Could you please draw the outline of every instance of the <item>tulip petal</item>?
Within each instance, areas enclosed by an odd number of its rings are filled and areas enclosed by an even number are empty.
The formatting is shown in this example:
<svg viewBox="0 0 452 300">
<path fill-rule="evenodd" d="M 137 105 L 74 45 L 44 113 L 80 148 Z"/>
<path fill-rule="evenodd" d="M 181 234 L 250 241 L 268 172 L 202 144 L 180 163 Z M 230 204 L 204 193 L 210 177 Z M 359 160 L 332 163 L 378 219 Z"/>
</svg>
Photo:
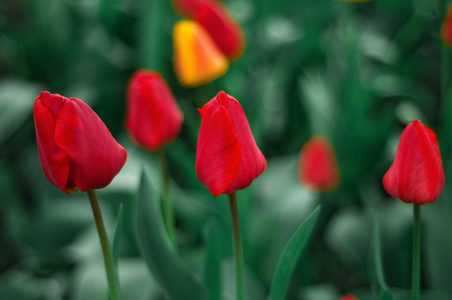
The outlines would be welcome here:
<svg viewBox="0 0 452 300">
<path fill-rule="evenodd" d="M 229 63 L 223 53 L 217 47 L 207 32 L 201 26 L 194 22 L 185 20 L 176 24 L 173 31 L 173 42 L 174 48 L 173 55 L 174 67 L 176 75 L 182 86 L 189 87 L 193 87 L 205 84 L 222 76 L 228 69 Z"/>
<path fill-rule="evenodd" d="M 435 202 L 444 186 L 444 174 L 435 135 L 434 133 L 418 121 L 416 119 L 412 124 L 408 125 L 402 134 L 399 144 L 394 162 L 384 177 L 383 184 L 387 192 L 394 197 L 406 203 L 413 203 L 419 205 Z"/>
<path fill-rule="evenodd" d="M 108 185 L 123 166 L 126 160 L 127 154 L 124 148 L 117 143 L 99 117 L 91 109 L 91 108 L 79 99 L 71 98 L 61 108 L 55 127 L 55 140 L 58 146 L 65 152 L 69 159 L 72 178 L 81 191 L 102 188 Z"/>
<path fill-rule="evenodd" d="M 240 164 L 242 157 L 242 149 L 234 125 L 233 121 L 226 107 L 214 102 L 209 102 L 207 106 L 202 122 L 197 146 L 196 161 L 196 172 L 200 181 L 204 184 L 215 197 L 223 193 L 226 188 L 233 182 L 239 169 Z"/>
<path fill-rule="evenodd" d="M 229 194 L 237 190 L 243 189 L 249 186 L 255 178 L 264 172 L 267 166 L 265 158 L 256 143 L 251 131 L 250 127 L 243 109 L 237 100 L 223 92 L 220 92 L 217 97 L 221 101 L 220 99 L 226 97 L 228 102 L 227 109 L 233 122 L 241 147 L 241 163 L 235 179 L 227 189 L 222 193 Z"/>
<path fill-rule="evenodd" d="M 69 177 L 69 173 L 70 167 L 69 160 L 65 153 L 57 144 L 54 139 L 55 125 L 56 121 L 54 116 L 58 114 L 60 109 L 66 101 L 68 99 L 56 94 L 51 95 L 49 92 L 42 92 L 40 96 L 37 99 L 34 106 L 34 116 L 37 142 L 42 168 L 47 179 L 54 185 L 67 193 L 74 192 L 76 189 L 75 184 Z"/>
<path fill-rule="evenodd" d="M 173 141 L 179 133 L 182 125 L 183 115 L 169 87 L 157 72 L 143 71 L 139 71 L 133 78 L 129 87 L 128 107 L 127 122 L 126 120 L 127 127 L 136 143 L 150 151 L 154 151 Z"/>
</svg>

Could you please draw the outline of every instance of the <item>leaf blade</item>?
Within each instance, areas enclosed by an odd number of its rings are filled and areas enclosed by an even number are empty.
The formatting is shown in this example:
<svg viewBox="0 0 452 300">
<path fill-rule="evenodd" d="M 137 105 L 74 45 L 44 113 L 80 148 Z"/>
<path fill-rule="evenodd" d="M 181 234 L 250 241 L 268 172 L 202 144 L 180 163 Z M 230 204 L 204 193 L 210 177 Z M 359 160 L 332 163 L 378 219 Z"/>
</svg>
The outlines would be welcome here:
<svg viewBox="0 0 452 300">
<path fill-rule="evenodd" d="M 138 210 L 137 219 L 137 227 L 138 239 L 143 256 L 152 274 L 169 298 L 176 300 L 181 299 L 188 299 L 186 295 L 190 295 L 190 299 L 208 299 L 206 287 L 202 283 L 188 268 L 179 257 L 172 247 L 166 232 L 161 210 L 159 199 L 144 170 L 143 169 L 142 173 L 137 206 Z"/>
<path fill-rule="evenodd" d="M 299 227 L 285 246 L 279 259 L 272 280 L 268 299 L 271 300 L 284 299 L 285 297 L 293 269 L 294 269 L 299 256 L 305 247 L 314 228 L 320 212 L 321 207 L 319 204 Z"/>
</svg>

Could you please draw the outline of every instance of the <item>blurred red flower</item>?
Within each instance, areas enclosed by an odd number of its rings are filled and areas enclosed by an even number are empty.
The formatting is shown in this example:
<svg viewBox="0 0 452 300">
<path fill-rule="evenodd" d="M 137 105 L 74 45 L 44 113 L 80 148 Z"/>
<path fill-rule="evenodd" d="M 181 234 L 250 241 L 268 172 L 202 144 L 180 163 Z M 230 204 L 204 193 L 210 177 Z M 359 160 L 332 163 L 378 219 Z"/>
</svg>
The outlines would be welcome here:
<svg viewBox="0 0 452 300">
<path fill-rule="evenodd" d="M 122 168 L 125 163 L 127 156 L 125 149 L 115 141 L 108 129 L 94 111 L 81 100 L 74 98 L 68 99 L 57 94 L 51 94 L 45 90 L 36 100 L 34 106 L 34 117 L 37 142 L 42 168 L 47 179 L 54 185 L 66 193 L 72 193 L 79 189 L 83 191 L 102 188 L 108 185 Z"/>
<path fill-rule="evenodd" d="M 196 21 L 204 27 L 218 47 L 230 60 L 237 60 L 242 54 L 245 47 L 245 38 L 240 24 L 232 17 L 227 9 L 223 4 L 212 1 L 204 1 L 196 7 L 195 16 Z"/>
<path fill-rule="evenodd" d="M 183 121 L 183 114 L 178 105 L 168 85 L 158 72 L 142 70 L 136 72 L 132 77 L 129 83 L 128 90 L 128 98 L 126 122 L 126 127 L 129 132 L 132 139 L 140 146 L 149 151 L 154 151 L 173 141 L 179 134 Z"/>
<path fill-rule="evenodd" d="M 340 177 L 335 155 L 332 146 L 326 138 L 319 136 L 315 136 L 308 141 L 301 149 L 299 158 L 298 173 L 299 178 L 302 185 L 315 192 L 324 192 L 336 189 L 340 181 Z"/>
<path fill-rule="evenodd" d="M 401 200 L 406 203 L 413 203 L 418 205 L 422 205 L 435 202 L 437 198 L 443 189 L 445 181 L 441 158 L 438 145 L 435 134 L 418 120 L 415 120 L 405 128 L 400 139 L 394 162 L 385 175 L 383 179 L 383 184 L 386 191 L 393 197 Z"/>
<path fill-rule="evenodd" d="M 265 171 L 267 164 L 265 158 L 257 146 L 251 131 L 244 112 L 237 100 L 222 91 L 215 97 L 199 110 L 202 120 L 197 146 L 196 159 L 196 172 L 199 179 L 209 190 L 216 197 L 221 194 L 230 194 L 237 190 L 243 189 L 249 186 L 254 179 Z"/>
</svg>

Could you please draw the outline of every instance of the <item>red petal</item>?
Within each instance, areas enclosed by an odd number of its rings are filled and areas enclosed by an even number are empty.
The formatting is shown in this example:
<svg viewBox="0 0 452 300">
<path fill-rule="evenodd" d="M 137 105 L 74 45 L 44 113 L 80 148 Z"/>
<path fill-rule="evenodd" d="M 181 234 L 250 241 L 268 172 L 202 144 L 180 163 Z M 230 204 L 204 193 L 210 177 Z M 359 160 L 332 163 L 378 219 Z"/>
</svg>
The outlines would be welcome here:
<svg viewBox="0 0 452 300">
<path fill-rule="evenodd" d="M 173 141 L 179 133 L 182 125 L 183 115 L 168 85 L 161 77 L 159 73 L 147 71 L 139 71 L 132 79 L 129 87 L 128 100 L 127 126 L 134 140 L 141 146 L 151 151 L 154 151 Z"/>
<path fill-rule="evenodd" d="M 415 119 L 412 124 L 408 125 L 402 134 L 399 144 L 394 162 L 384 177 L 383 184 L 387 192 L 392 196 L 399 199 L 404 202 L 422 205 L 431 202 L 435 202 L 444 187 L 444 174 L 438 147 L 434 133 Z"/>
<path fill-rule="evenodd" d="M 217 96 L 218 102 L 227 100 L 227 108 L 233 122 L 241 147 L 241 161 L 239 169 L 235 178 L 231 185 L 222 193 L 229 194 L 235 191 L 248 187 L 252 182 L 252 181 L 265 171 L 267 164 L 264 156 L 256 144 L 246 117 L 244 112 L 241 106 L 237 100 L 221 91 Z"/>
<path fill-rule="evenodd" d="M 207 1 L 198 5 L 196 12 L 196 21 L 202 25 L 210 35 L 220 50 L 228 57 L 233 60 L 237 59 L 242 55 L 245 45 L 245 41 L 242 29 L 240 25 L 229 13 L 226 7 L 220 3 L 217 3 L 213 1 Z"/>
<path fill-rule="evenodd" d="M 199 179 L 209 190 L 215 197 L 223 193 L 226 188 L 233 182 L 239 169 L 241 158 L 241 146 L 232 120 L 227 109 L 214 100 L 211 100 L 207 105 L 202 122 L 197 145 L 196 162 L 196 172 Z"/>
<path fill-rule="evenodd" d="M 79 99 L 70 98 L 61 109 L 55 127 L 55 140 L 58 146 L 65 152 L 69 159 L 70 165 L 70 171 L 75 184 L 83 191 L 94 189 L 102 188 L 108 185 L 120 170 L 126 161 L 127 154 L 124 148 L 116 142 L 104 124 L 91 108 Z"/>
<path fill-rule="evenodd" d="M 49 92 L 42 92 L 35 102 L 34 109 L 34 117 L 37 142 L 42 168 L 47 179 L 54 185 L 63 191 L 68 192 L 72 192 L 75 187 L 74 183 L 69 180 L 69 161 L 64 151 L 60 148 L 58 146 L 54 139 L 55 125 L 59 112 L 61 108 L 68 99 L 56 94 L 51 95 Z"/>
</svg>

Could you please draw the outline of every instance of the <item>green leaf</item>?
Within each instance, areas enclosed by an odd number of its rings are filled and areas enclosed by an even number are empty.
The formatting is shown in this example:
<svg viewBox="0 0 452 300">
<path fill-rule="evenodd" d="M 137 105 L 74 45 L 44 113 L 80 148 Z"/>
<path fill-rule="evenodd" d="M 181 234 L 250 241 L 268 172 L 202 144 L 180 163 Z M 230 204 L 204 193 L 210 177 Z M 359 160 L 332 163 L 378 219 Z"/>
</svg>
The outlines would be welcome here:
<svg viewBox="0 0 452 300">
<path fill-rule="evenodd" d="M 219 300 L 221 295 L 221 267 L 222 253 L 225 246 L 223 241 L 224 235 L 218 222 L 214 220 L 208 222 L 205 228 L 204 234 L 206 242 L 207 251 L 203 282 L 206 285 L 210 292 L 210 299 L 215 300 Z"/>
<path fill-rule="evenodd" d="M 322 206 L 318 205 L 314 210 L 300 226 L 286 245 L 280 257 L 272 280 L 268 300 L 280 300 L 285 298 L 291 275 L 300 254 L 305 247 L 314 228 Z"/>
<path fill-rule="evenodd" d="M 145 171 L 143 169 L 138 197 L 138 203 L 137 226 L 138 238 L 143 256 L 151 272 L 169 298 L 175 300 L 182 299 L 208 299 L 207 289 L 201 282 L 187 267 L 176 253 L 170 243 L 169 238 L 166 232 L 161 210 L 159 198 Z"/>
</svg>

